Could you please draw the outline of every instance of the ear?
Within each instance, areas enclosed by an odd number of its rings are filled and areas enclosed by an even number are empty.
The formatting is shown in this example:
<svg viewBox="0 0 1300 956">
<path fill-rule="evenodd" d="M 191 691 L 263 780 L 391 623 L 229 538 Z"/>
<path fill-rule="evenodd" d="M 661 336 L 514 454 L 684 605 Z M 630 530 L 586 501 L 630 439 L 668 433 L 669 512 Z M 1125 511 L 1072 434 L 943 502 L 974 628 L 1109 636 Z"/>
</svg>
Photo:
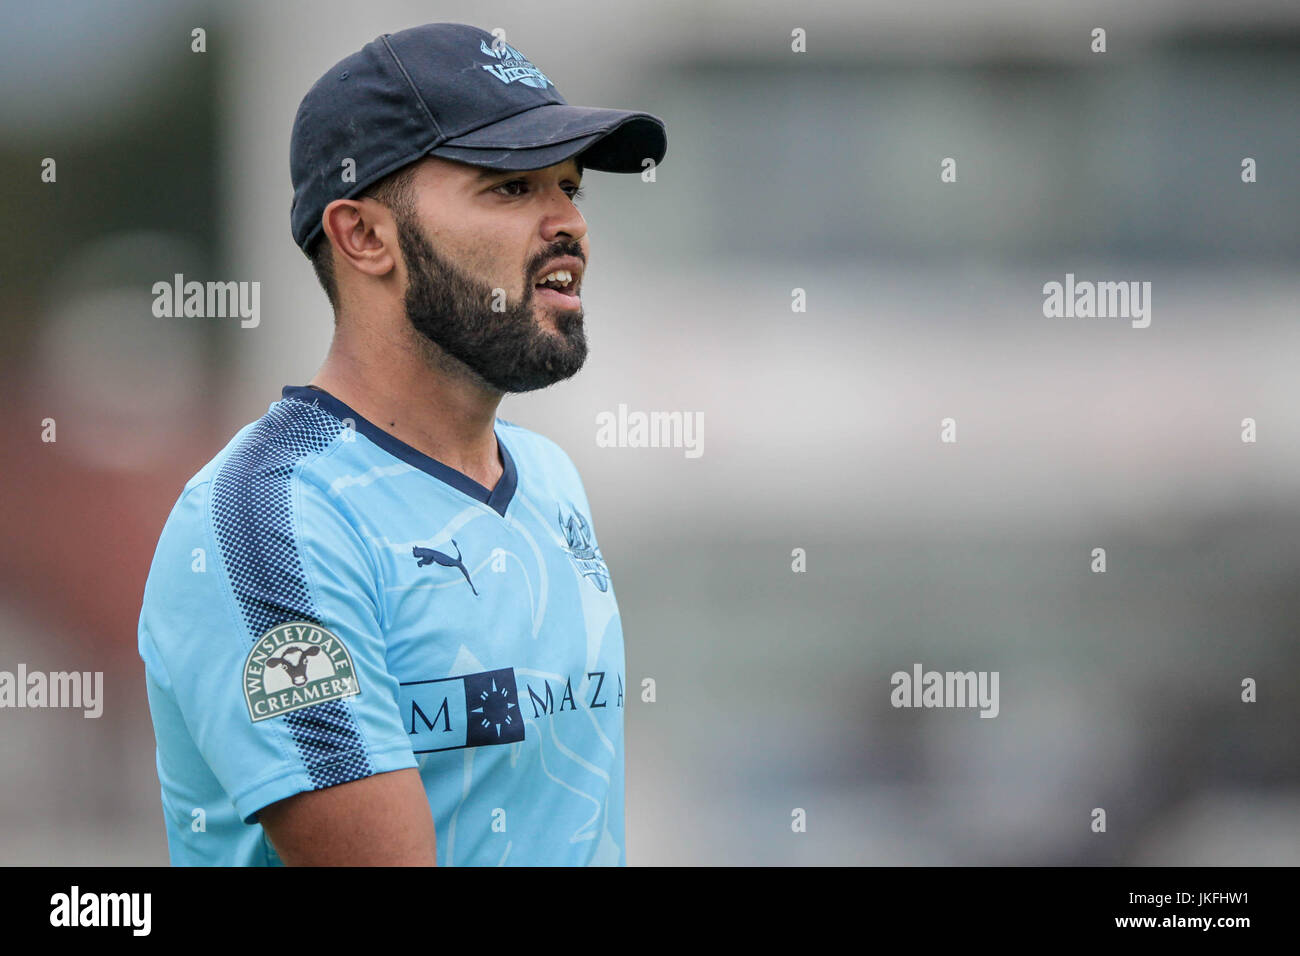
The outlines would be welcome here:
<svg viewBox="0 0 1300 956">
<path fill-rule="evenodd" d="M 399 249 L 396 224 L 389 210 L 381 203 L 365 197 L 336 200 L 327 205 L 322 214 L 322 226 L 326 238 L 332 245 L 336 264 L 335 275 L 341 277 L 350 267 L 365 275 L 378 278 L 387 275 L 396 268 Z"/>
</svg>

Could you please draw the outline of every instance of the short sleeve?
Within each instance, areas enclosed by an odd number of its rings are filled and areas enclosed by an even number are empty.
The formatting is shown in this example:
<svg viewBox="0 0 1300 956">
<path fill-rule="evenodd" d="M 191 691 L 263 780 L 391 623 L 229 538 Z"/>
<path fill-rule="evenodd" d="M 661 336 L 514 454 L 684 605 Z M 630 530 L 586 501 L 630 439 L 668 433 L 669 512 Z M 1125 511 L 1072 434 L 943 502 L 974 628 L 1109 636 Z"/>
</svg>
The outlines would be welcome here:
<svg viewBox="0 0 1300 956">
<path fill-rule="evenodd" d="M 185 733 L 221 785 L 244 823 L 253 823 L 260 808 L 299 792 L 322 788 L 417 765 L 397 707 L 398 684 L 386 669 L 386 644 L 381 624 L 382 584 L 362 539 L 324 491 L 302 480 L 295 470 L 282 468 L 231 477 L 231 468 L 186 491 L 166 523 L 147 582 L 140 621 L 140 650 L 151 685 L 167 696 L 185 727 L 158 727 L 160 752 L 165 749 L 164 735 Z"/>
</svg>

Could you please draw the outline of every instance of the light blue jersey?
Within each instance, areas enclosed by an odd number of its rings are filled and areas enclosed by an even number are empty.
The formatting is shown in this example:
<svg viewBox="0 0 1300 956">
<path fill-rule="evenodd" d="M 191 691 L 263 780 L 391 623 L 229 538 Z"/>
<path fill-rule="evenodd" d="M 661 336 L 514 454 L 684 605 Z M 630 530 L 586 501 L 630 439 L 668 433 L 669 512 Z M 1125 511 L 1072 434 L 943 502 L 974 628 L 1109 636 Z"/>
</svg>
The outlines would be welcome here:
<svg viewBox="0 0 1300 956">
<path fill-rule="evenodd" d="M 257 817 L 259 809 L 291 795 L 402 768 L 418 767 L 433 812 L 439 865 L 624 865 L 624 645 L 618 608 L 579 475 L 567 455 L 549 439 L 498 418 L 495 428 L 505 473 L 492 491 L 387 434 L 325 391 L 288 386 L 263 418 L 245 427 L 186 486 L 162 532 L 144 594 L 138 637 L 157 742 L 157 763 L 171 861 L 178 865 L 280 865 Z"/>
</svg>

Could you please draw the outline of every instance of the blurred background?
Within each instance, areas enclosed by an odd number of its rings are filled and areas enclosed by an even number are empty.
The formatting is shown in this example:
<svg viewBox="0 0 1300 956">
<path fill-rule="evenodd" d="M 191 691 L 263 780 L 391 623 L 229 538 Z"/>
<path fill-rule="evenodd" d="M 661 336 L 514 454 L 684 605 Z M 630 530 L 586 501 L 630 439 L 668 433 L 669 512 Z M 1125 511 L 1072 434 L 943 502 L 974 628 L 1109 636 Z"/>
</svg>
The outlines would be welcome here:
<svg viewBox="0 0 1300 956">
<path fill-rule="evenodd" d="M 300 97 L 330 65 L 375 37 L 434 19 L 499 28 L 577 104 L 645 109 L 666 118 L 670 150 L 653 183 L 593 172 L 584 184 L 593 255 L 584 294 L 592 358 L 575 380 L 503 403 L 500 415 L 556 439 L 580 467 L 622 612 L 630 690 L 653 677 L 657 702 L 627 696 L 627 839 L 630 864 L 1300 864 L 1300 573 L 1299 196 L 1300 8 L 1292 2 L 852 2 L 240 3 L 51 0 L 5 11 L 0 37 L 0 177 L 9 226 L 0 232 L 0 362 L 10 410 L 0 422 L 0 669 L 105 671 L 105 715 L 88 721 L 77 711 L 0 710 L 0 864 L 166 864 L 167 855 L 136 628 L 143 585 L 161 527 L 186 480 L 289 385 L 306 383 L 324 357 L 333 325 L 325 296 L 289 234 L 288 135 Z M 892 708 L 890 674 L 923 668 L 1000 672 L 1000 714 Z M 152 284 L 184 276 L 261 283 L 261 321 L 154 318 Z M 1044 318 L 1043 283 L 1078 279 L 1151 282 L 1150 328 L 1114 318 Z M 703 450 L 597 447 L 596 415 L 630 409 L 703 413 Z M 1258 703 L 1241 702 L 1242 679 L 1258 680 Z M 1242 158 L 1258 162 L 1258 183 L 1241 182 Z M 939 442 L 942 419 L 956 420 L 957 443 Z M 939 182 L 943 158 L 956 159 L 957 182 Z M 1094 807 L 1107 810 L 1107 833 L 1090 831 Z M 1107 53 L 1092 53 L 1092 28 L 1106 29 Z M 1242 419 L 1257 421 L 1258 442 L 1241 442 Z M 1089 570 L 1096 547 L 1107 549 L 1107 573 Z M 807 572 L 792 573 L 792 549 L 806 549 Z M 57 443 L 41 442 L 43 419 L 57 421 Z M 191 52 L 193 28 L 206 30 L 206 53 Z M 57 182 L 41 182 L 44 158 L 56 159 Z M 806 30 L 806 53 L 791 51 L 793 29 Z M 807 832 L 792 832 L 793 809 L 807 812 Z"/>
</svg>

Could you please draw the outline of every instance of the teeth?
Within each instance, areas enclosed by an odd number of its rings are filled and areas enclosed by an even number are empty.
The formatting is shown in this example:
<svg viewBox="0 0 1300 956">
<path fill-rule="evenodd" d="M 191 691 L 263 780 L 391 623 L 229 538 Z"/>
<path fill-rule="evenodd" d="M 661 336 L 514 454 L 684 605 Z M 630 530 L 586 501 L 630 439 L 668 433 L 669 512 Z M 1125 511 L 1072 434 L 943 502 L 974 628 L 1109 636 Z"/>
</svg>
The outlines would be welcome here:
<svg viewBox="0 0 1300 956">
<path fill-rule="evenodd" d="M 544 277 L 541 281 L 544 283 L 554 281 L 562 285 L 568 285 L 572 280 L 572 276 L 570 272 L 566 270 L 556 270 Z"/>
</svg>

